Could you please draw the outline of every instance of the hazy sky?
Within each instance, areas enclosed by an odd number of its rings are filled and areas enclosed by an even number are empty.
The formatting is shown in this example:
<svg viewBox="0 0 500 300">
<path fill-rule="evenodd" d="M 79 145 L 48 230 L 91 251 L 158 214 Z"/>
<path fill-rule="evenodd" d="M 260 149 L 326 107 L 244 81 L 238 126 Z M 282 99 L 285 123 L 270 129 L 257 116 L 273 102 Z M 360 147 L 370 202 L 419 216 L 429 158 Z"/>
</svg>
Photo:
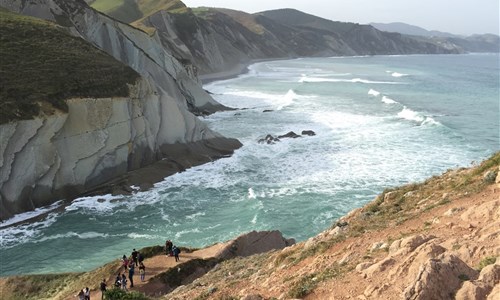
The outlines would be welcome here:
<svg viewBox="0 0 500 300">
<path fill-rule="evenodd" d="M 349 21 L 364 24 L 372 22 L 388 23 L 393 22 L 402 22 L 422 27 L 429 30 L 436 30 L 459 34 L 469 35 L 476 33 L 490 33 L 499 34 L 500 23 L 499 18 L 499 0 L 182 0 L 186 5 L 192 7 L 205 6 L 230 8 L 245 11 L 250 13 L 279 8 L 293 8 L 328 19 L 339 21 Z"/>
</svg>

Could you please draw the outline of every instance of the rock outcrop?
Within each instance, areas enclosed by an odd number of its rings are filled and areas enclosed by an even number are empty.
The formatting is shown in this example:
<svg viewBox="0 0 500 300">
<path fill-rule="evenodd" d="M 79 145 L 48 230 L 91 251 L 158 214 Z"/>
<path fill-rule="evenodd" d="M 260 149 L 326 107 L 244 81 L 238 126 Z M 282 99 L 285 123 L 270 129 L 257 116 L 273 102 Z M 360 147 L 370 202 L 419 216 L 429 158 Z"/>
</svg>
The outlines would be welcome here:
<svg viewBox="0 0 500 300">
<path fill-rule="evenodd" d="M 175 160 L 177 155 L 184 156 L 187 166 L 204 162 L 229 154 L 241 145 L 237 140 L 227 139 L 212 131 L 195 116 L 210 113 L 227 108 L 214 101 L 202 88 L 189 65 L 184 65 L 175 59 L 171 52 L 155 39 L 141 31 L 112 19 L 92 9 L 82 0 L 67 1 L 59 0 L 18 1 L 0 0 L 0 6 L 16 12 L 53 21 L 66 28 L 72 34 L 81 37 L 137 71 L 142 77 L 131 89 L 130 97 L 102 99 L 68 99 L 69 114 L 59 113 L 48 117 L 10 123 L 0 126 L 0 220 L 15 214 L 48 204 L 63 198 L 68 199 L 127 172 L 150 164 L 165 157 Z M 195 161 L 189 158 L 190 153 L 196 157 Z"/>
</svg>

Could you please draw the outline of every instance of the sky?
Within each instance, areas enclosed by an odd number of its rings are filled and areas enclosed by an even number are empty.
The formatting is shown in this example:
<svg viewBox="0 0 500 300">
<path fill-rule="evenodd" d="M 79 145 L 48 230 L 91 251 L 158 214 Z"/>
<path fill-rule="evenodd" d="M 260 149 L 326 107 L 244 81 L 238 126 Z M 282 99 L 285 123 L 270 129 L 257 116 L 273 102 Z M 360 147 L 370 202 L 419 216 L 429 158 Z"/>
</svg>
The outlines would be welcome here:
<svg viewBox="0 0 500 300">
<path fill-rule="evenodd" d="M 251 13 L 280 8 L 294 8 L 317 16 L 336 21 L 345 21 L 366 24 L 372 22 L 380 23 L 401 22 L 421 27 L 430 30 L 437 30 L 457 34 L 465 35 L 489 33 L 499 34 L 500 20 L 500 9 L 499 0 L 182 0 L 188 7 L 197 7 L 201 6 L 231 8 Z"/>
</svg>

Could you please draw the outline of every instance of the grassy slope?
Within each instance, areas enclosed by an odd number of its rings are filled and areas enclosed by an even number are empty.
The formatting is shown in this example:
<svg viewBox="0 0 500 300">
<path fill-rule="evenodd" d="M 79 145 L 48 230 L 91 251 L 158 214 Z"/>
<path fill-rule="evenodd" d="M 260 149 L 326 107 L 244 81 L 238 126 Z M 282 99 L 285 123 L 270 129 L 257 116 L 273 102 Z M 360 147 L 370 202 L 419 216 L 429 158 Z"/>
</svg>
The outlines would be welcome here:
<svg viewBox="0 0 500 300">
<path fill-rule="evenodd" d="M 71 36 L 65 31 L 52 23 L 37 19 L 16 14 L 1 9 L 0 17 L 0 124 L 25 119 L 30 119 L 40 114 L 40 103 L 44 103 L 43 107 L 49 107 L 44 112 L 49 115 L 54 107 L 66 112 L 67 108 L 64 100 L 73 97 L 101 97 L 128 96 L 128 90 L 127 83 L 132 84 L 140 77 L 135 71 L 117 61 L 112 57 L 94 47 L 82 39 Z"/>
<path fill-rule="evenodd" d="M 97 0 L 90 5 L 95 9 L 111 16 L 125 23 L 132 23 L 150 15 L 160 10 L 173 10 L 184 9 L 187 7 L 181 1 L 177 0 Z"/>
</svg>

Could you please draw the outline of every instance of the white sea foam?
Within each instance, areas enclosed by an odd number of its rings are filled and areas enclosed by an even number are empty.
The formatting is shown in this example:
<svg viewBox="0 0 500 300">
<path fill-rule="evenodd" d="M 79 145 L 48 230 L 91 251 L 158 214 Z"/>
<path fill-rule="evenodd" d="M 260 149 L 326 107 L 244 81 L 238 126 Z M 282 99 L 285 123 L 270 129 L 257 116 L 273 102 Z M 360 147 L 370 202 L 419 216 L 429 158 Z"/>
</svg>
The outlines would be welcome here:
<svg viewBox="0 0 500 300">
<path fill-rule="evenodd" d="M 257 223 L 257 214 L 255 214 L 253 218 L 250 222 L 250 223 L 255 224 Z"/>
<path fill-rule="evenodd" d="M 184 230 L 180 231 L 175 234 L 175 238 L 178 239 L 182 237 L 183 235 L 191 233 L 200 233 L 201 231 L 197 228 L 192 228 L 194 229 Z"/>
<path fill-rule="evenodd" d="M 205 212 L 199 212 L 186 216 L 186 220 L 187 219 L 193 220 L 201 216 L 205 216 Z"/>
<path fill-rule="evenodd" d="M 384 103 L 389 104 L 397 104 L 398 102 L 392 99 L 387 97 L 388 96 L 383 96 L 381 101 Z"/>
<path fill-rule="evenodd" d="M 402 77 L 409 76 L 409 74 L 405 74 L 396 72 L 394 72 L 390 75 L 393 77 L 398 77 L 396 78 Z"/>
<path fill-rule="evenodd" d="M 248 199 L 256 199 L 257 197 L 252 187 L 251 186 L 248 190 Z"/>
<path fill-rule="evenodd" d="M 27 223 L 16 226 L 0 229 L 0 247 L 5 248 L 9 248 L 19 244 L 23 244 L 32 240 L 36 238 L 40 235 L 40 231 L 44 229 L 49 227 L 57 221 L 58 214 L 53 213 L 49 213 L 44 220 L 32 223 Z"/>
<path fill-rule="evenodd" d="M 398 117 L 418 123 L 420 124 L 418 125 L 441 125 L 441 123 L 433 119 L 432 117 L 423 115 L 422 113 L 414 111 L 404 106 L 403 110 L 402 111 L 398 113 Z"/>
<path fill-rule="evenodd" d="M 380 95 L 380 92 L 376 91 L 377 90 L 370 89 L 368 92 L 369 95 L 375 96 L 375 97 Z"/>
<path fill-rule="evenodd" d="M 46 236 L 38 240 L 34 241 L 36 243 L 40 243 L 46 241 L 62 239 L 67 238 L 91 239 L 98 238 L 104 238 L 109 237 L 109 234 L 104 233 L 92 232 L 88 232 L 78 233 L 71 231 L 63 234 L 58 234 Z"/>
<path fill-rule="evenodd" d="M 299 79 L 300 84 L 301 83 L 316 83 L 321 82 L 342 83 L 354 83 L 375 84 L 405 84 L 400 82 L 386 81 L 374 81 L 360 78 L 346 79 L 331 78 L 313 77 L 303 77 Z"/>
<path fill-rule="evenodd" d="M 130 233 L 126 235 L 128 236 L 126 237 L 133 239 L 148 239 L 150 240 L 159 239 L 160 237 L 156 235 L 144 234 L 134 233 Z"/>
<path fill-rule="evenodd" d="M 289 106 L 289 105 L 293 104 L 295 98 L 296 100 L 298 96 L 297 95 L 294 91 L 293 89 L 290 89 L 282 98 L 279 104 L 278 105 L 277 110 L 281 110 L 285 107 Z"/>
<path fill-rule="evenodd" d="M 27 212 L 15 215 L 15 216 L 0 223 L 0 229 L 1 229 L 10 225 L 22 222 L 36 217 L 51 211 L 61 206 L 63 202 L 62 201 L 58 201 L 50 205 L 36 209 L 33 211 Z"/>
<path fill-rule="evenodd" d="M 120 205 L 119 200 L 123 200 L 123 196 L 113 196 L 109 194 L 107 195 L 89 197 L 85 197 L 79 198 L 75 200 L 68 206 L 64 209 L 67 211 L 86 210 L 103 212 L 110 211 L 118 205 Z"/>
</svg>

